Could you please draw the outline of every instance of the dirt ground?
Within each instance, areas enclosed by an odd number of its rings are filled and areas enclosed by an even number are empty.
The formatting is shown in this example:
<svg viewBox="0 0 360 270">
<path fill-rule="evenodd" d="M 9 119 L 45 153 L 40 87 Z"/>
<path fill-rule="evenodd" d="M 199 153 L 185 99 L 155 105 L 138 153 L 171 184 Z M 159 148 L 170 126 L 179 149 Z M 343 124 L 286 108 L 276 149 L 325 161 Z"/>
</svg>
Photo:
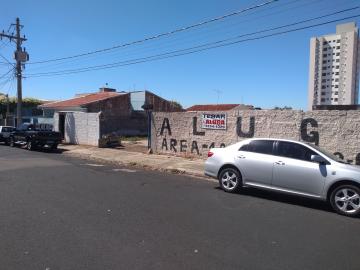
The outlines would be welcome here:
<svg viewBox="0 0 360 270">
<path fill-rule="evenodd" d="M 141 140 L 131 141 L 127 141 L 125 140 L 121 142 L 122 146 L 116 147 L 116 149 L 123 150 L 131 152 L 135 152 L 146 153 L 148 149 L 147 146 L 148 143 L 146 138 Z"/>
</svg>

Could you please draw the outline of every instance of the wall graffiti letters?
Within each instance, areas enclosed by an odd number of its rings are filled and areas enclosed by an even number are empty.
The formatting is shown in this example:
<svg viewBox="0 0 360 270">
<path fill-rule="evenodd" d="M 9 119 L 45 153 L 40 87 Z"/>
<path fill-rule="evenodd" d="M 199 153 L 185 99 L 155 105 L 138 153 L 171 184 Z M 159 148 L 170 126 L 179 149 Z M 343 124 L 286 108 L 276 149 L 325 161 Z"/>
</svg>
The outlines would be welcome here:
<svg viewBox="0 0 360 270">
<path fill-rule="evenodd" d="M 186 152 L 187 144 L 186 145 L 187 141 L 185 140 L 180 140 L 180 152 Z"/>
<path fill-rule="evenodd" d="M 318 127 L 318 124 L 316 120 L 312 118 L 307 118 L 302 120 L 300 128 L 301 135 L 301 139 L 307 142 L 315 143 L 315 145 L 319 145 L 319 133 L 316 131 L 312 131 L 308 134 L 307 132 L 308 124 L 312 125 L 311 126 L 311 127 L 316 128 Z"/>
<path fill-rule="evenodd" d="M 165 147 L 166 151 L 168 150 L 167 141 L 165 137 L 162 142 L 162 149 L 163 151 Z"/>
<path fill-rule="evenodd" d="M 176 154 L 182 154 L 187 153 L 205 157 L 208 150 L 217 147 L 223 147 L 242 140 L 246 138 L 261 137 L 268 137 L 296 139 L 318 145 L 325 150 L 330 151 L 339 158 L 360 166 L 360 147 L 355 139 L 358 137 L 353 135 L 353 131 L 360 125 L 360 112 L 358 111 L 324 113 L 315 111 L 310 113 L 299 111 L 273 112 L 274 111 L 248 112 L 227 113 L 227 130 L 205 130 L 198 123 L 201 113 L 180 113 L 176 116 L 159 113 L 162 116 L 154 120 L 155 131 L 160 133 L 156 133 L 152 142 L 158 151 L 169 152 Z M 192 120 L 192 130 L 183 130 Z M 339 121 L 344 121 L 339 125 Z M 347 132 L 348 128 L 352 132 Z M 268 124 L 270 120 L 272 125 Z M 295 125 L 299 127 L 294 129 Z M 173 126 L 175 122 L 177 126 Z"/>
<path fill-rule="evenodd" d="M 196 151 L 197 155 L 200 155 L 199 149 L 197 143 L 197 141 L 192 141 L 191 152 L 192 153 L 194 153 L 194 149 Z"/>
<path fill-rule="evenodd" d="M 193 117 L 193 135 L 204 136 L 205 136 L 205 132 L 203 131 L 201 132 L 197 131 L 197 117 Z"/>
<path fill-rule="evenodd" d="M 241 137 L 246 138 L 250 138 L 254 137 L 255 131 L 255 117 L 252 116 L 251 118 L 250 116 L 249 131 L 247 132 L 242 131 L 242 117 L 238 117 L 237 120 L 236 131 L 238 136 Z"/>
<path fill-rule="evenodd" d="M 177 151 L 176 147 L 177 143 L 177 140 L 175 139 L 170 139 L 170 151 L 178 152 Z"/>
<path fill-rule="evenodd" d="M 169 120 L 168 118 L 164 118 L 163 121 L 160 134 L 162 136 L 164 134 L 164 130 L 167 129 L 168 131 L 168 135 L 172 136 L 170 135 L 172 135 L 170 125 Z"/>
<path fill-rule="evenodd" d="M 338 156 L 340 159 L 344 159 L 344 158 L 343 154 L 339 152 L 335 152 L 334 155 Z"/>
<path fill-rule="evenodd" d="M 360 154 L 359 152 L 356 156 L 355 160 L 355 164 L 358 165 L 360 165 Z"/>
</svg>

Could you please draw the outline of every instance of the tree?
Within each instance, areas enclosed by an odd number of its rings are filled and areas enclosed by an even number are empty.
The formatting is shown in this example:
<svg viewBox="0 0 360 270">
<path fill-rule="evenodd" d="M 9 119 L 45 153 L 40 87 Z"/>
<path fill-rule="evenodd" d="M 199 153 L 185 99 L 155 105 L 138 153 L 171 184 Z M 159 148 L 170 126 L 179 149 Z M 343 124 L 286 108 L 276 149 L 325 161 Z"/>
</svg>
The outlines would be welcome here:
<svg viewBox="0 0 360 270">
<path fill-rule="evenodd" d="M 179 102 L 172 100 L 174 101 L 170 101 L 171 108 L 174 110 L 182 111 L 184 110 L 182 106 Z"/>
<path fill-rule="evenodd" d="M 289 106 L 280 107 L 276 106 L 272 109 L 275 110 L 292 110 L 293 108 Z"/>
</svg>

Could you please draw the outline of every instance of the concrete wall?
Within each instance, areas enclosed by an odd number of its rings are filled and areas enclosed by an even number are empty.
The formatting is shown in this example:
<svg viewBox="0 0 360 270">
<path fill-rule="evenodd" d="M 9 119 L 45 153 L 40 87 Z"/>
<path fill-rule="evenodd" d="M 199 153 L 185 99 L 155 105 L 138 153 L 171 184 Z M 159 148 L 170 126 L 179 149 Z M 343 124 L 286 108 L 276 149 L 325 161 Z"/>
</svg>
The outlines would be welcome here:
<svg viewBox="0 0 360 270">
<path fill-rule="evenodd" d="M 64 138 L 66 143 L 74 144 L 78 144 L 91 145 L 98 146 L 100 135 L 100 113 L 69 112 L 66 112 L 65 121 L 65 131 Z M 59 131 L 59 113 L 54 113 L 54 127 L 55 131 Z"/>
<path fill-rule="evenodd" d="M 201 122 L 202 112 L 165 113 L 161 112 L 153 113 L 152 122 L 152 147 L 155 152 L 179 155 L 206 157 L 206 154 L 209 148 L 229 145 L 247 138 L 255 137 L 280 138 L 299 140 L 314 143 L 331 152 L 337 154 L 354 163 L 360 164 L 360 111 L 317 111 L 305 112 L 293 110 L 284 111 L 276 110 L 246 110 L 242 111 L 214 112 L 205 112 L 208 113 L 227 113 L 227 130 L 217 130 L 201 129 Z"/>
</svg>

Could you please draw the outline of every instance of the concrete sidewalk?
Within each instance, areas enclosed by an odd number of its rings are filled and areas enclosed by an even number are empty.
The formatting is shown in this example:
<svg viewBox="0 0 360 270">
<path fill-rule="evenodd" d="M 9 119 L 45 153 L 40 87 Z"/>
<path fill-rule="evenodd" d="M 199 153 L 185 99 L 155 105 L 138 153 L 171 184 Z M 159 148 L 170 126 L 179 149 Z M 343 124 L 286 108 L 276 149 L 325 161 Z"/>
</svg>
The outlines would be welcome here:
<svg viewBox="0 0 360 270">
<path fill-rule="evenodd" d="M 128 166 L 140 167 L 155 170 L 163 171 L 180 174 L 186 174 L 199 177 L 204 177 L 204 160 L 198 159 L 190 159 L 179 157 L 154 154 L 149 154 L 137 152 L 132 152 L 121 149 L 104 148 L 100 148 L 88 146 L 76 145 L 61 145 L 58 150 L 62 150 L 64 155 L 68 155 L 87 159 L 113 163 Z"/>
</svg>

